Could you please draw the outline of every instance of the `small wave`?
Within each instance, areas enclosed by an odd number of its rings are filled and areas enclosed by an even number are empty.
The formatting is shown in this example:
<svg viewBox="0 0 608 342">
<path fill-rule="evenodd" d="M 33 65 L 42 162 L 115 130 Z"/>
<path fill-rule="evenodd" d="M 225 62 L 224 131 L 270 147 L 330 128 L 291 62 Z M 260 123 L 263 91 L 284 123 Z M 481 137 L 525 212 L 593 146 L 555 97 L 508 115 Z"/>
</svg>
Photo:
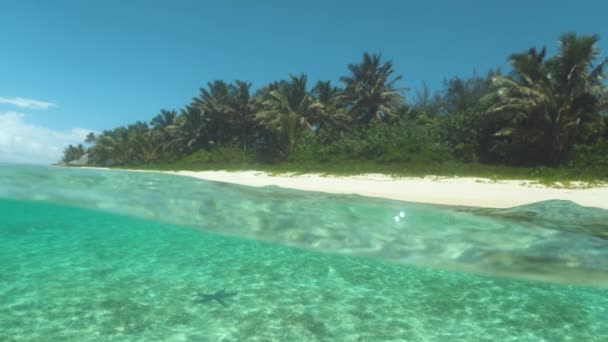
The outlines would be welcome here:
<svg viewBox="0 0 608 342">
<path fill-rule="evenodd" d="M 0 170 L 0 197 L 29 200 L 41 200 L 103 210 L 192 227 L 210 232 L 329 253 L 381 259 L 406 264 L 553 282 L 608 286 L 608 210 L 582 207 L 568 201 L 549 201 L 508 209 L 488 209 L 438 206 L 346 195 L 339 195 L 291 190 L 274 187 L 257 188 L 205 181 L 186 177 L 152 173 L 22 166 L 2 166 Z"/>
</svg>

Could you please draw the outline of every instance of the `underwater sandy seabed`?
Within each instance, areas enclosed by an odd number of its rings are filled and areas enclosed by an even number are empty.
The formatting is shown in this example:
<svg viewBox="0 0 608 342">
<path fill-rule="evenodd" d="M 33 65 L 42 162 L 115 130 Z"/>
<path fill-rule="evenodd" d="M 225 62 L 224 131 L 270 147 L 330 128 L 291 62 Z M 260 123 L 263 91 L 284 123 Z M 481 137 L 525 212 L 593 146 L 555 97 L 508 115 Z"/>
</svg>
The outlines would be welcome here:
<svg viewBox="0 0 608 342">
<path fill-rule="evenodd" d="M 0 341 L 321 341 L 435 341 L 458 340 L 493 341 L 608 341 L 608 289 L 506 279 L 396 264 L 378 260 L 325 254 L 206 233 L 188 228 L 97 211 L 41 202 L 0 200 Z M 225 288 L 230 295 L 222 299 L 226 306 L 216 301 L 200 301 L 199 294 L 213 294 Z"/>
</svg>

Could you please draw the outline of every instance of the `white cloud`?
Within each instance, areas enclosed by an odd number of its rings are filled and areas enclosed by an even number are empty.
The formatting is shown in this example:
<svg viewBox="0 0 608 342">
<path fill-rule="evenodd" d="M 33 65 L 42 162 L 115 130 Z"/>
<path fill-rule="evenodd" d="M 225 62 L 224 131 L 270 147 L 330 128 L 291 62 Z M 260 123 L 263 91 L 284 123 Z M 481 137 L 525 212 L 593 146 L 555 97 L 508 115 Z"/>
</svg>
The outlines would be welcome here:
<svg viewBox="0 0 608 342">
<path fill-rule="evenodd" d="M 0 162 L 23 163 L 50 164 L 58 161 L 62 157 L 63 149 L 70 144 L 78 144 L 83 142 L 87 134 L 92 131 L 81 128 L 74 128 L 68 131 L 58 131 L 50 129 L 46 127 L 33 125 L 26 122 L 24 114 L 12 111 L 10 112 L 0 112 Z"/>
<path fill-rule="evenodd" d="M 47 109 L 51 107 L 56 107 L 56 104 L 54 103 L 43 101 L 18 97 L 10 98 L 0 97 L 0 104 L 9 104 L 14 105 L 21 108 L 34 109 Z"/>
</svg>

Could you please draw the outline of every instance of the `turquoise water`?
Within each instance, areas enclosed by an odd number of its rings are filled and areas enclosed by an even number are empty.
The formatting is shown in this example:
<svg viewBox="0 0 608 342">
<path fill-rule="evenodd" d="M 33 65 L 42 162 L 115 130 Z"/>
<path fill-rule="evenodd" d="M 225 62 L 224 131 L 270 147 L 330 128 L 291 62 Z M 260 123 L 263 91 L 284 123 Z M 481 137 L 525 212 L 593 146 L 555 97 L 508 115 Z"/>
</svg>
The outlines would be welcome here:
<svg viewBox="0 0 608 342">
<path fill-rule="evenodd" d="M 568 202 L 550 202 L 506 210 L 439 207 L 350 196 L 334 196 L 269 188 L 255 189 L 156 174 L 7 166 L 0 166 L 0 341 L 385 341 L 508 340 L 541 341 L 602 341 L 608 339 L 608 252 L 606 211 L 580 207 Z M 215 301 L 199 302 L 196 294 L 212 294 L 224 289 L 233 296 L 225 298 L 226 307 Z M 396 223 L 393 217 L 404 210 L 405 218 Z"/>
</svg>

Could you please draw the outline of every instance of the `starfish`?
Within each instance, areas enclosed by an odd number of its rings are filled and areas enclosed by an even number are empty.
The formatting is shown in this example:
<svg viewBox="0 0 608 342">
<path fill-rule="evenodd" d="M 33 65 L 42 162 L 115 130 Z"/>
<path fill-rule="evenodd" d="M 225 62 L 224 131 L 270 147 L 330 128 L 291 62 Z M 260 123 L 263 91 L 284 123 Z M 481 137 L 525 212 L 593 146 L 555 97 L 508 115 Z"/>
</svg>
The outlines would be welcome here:
<svg viewBox="0 0 608 342">
<path fill-rule="evenodd" d="M 227 293 L 225 288 L 219 291 L 218 291 L 213 294 L 196 294 L 199 298 L 194 302 L 200 304 L 209 302 L 214 300 L 216 301 L 223 306 L 227 306 L 225 302 L 224 301 L 225 298 L 231 297 L 236 295 L 236 293 Z"/>
</svg>

